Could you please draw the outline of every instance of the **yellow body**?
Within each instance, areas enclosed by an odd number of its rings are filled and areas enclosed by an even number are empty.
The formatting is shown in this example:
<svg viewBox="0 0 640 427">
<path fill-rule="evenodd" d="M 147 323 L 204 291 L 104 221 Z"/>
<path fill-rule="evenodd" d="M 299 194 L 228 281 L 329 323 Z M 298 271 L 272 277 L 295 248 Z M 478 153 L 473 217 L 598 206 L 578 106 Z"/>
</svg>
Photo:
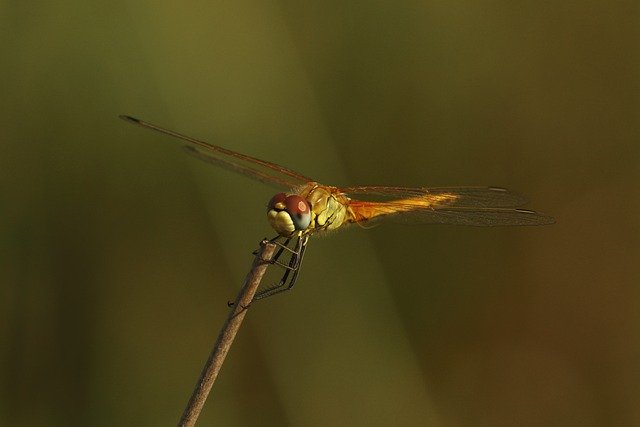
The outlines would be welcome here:
<svg viewBox="0 0 640 427">
<path fill-rule="evenodd" d="M 316 231 L 337 229 L 352 218 L 347 208 L 350 199 L 346 196 L 338 192 L 337 188 L 333 187 L 321 186 L 316 183 L 311 183 L 304 187 L 299 194 L 307 199 L 311 205 L 311 209 L 312 217 L 311 222 L 305 233 L 311 233 Z"/>
<path fill-rule="evenodd" d="M 427 194 L 420 196 L 383 202 L 369 202 L 350 199 L 336 187 L 326 186 L 314 182 L 310 183 L 299 189 L 296 193 L 307 200 L 311 206 L 311 222 L 305 230 L 297 230 L 302 235 L 309 234 L 320 231 L 329 231 L 334 230 L 348 223 L 362 223 L 374 218 L 395 213 L 411 211 L 417 208 L 429 208 L 453 202 L 457 199 L 456 195 L 447 193 L 436 195 Z M 289 237 L 297 233 L 295 227 L 288 212 L 271 210 L 268 213 L 268 218 L 271 225 L 280 235 Z"/>
</svg>

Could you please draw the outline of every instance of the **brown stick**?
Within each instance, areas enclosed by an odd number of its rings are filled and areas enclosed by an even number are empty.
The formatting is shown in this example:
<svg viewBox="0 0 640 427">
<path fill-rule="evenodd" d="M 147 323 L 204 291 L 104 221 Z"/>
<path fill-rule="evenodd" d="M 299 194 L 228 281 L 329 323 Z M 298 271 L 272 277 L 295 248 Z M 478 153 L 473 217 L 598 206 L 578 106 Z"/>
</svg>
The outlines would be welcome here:
<svg viewBox="0 0 640 427">
<path fill-rule="evenodd" d="M 181 418 L 178 427 L 190 427 L 195 425 L 209 393 L 241 324 L 263 276 L 268 266 L 268 262 L 272 257 L 276 246 L 267 240 L 263 240 L 250 271 L 246 278 L 243 286 L 238 294 L 227 319 L 206 362 L 199 379 Z"/>
</svg>

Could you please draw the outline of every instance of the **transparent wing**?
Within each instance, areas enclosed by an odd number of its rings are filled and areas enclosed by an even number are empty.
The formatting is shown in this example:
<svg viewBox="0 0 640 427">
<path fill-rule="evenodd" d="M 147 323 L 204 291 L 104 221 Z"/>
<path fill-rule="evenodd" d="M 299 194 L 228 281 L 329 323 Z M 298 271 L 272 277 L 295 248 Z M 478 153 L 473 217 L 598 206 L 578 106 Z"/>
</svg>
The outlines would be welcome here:
<svg viewBox="0 0 640 427">
<path fill-rule="evenodd" d="M 232 162 L 223 160 L 203 152 L 197 148 L 186 144 L 183 148 L 186 153 L 202 161 L 233 172 L 242 174 L 250 178 L 279 190 L 286 189 L 291 189 L 301 185 L 302 184 L 295 184 L 292 180 L 282 177 L 278 174 L 274 174 L 259 170 L 256 168 L 251 168 Z"/>
<path fill-rule="evenodd" d="M 212 164 L 244 175 L 255 180 L 280 188 L 290 189 L 304 185 L 313 180 L 297 172 L 274 163 L 249 156 L 175 132 L 129 116 L 121 115 L 120 118 L 128 122 L 181 140 L 189 144 L 185 147 L 188 153 L 195 157 Z"/>
<path fill-rule="evenodd" d="M 352 187 L 343 189 L 346 193 L 385 196 L 396 200 L 376 201 L 350 200 L 349 205 L 354 217 L 354 222 L 361 223 L 388 219 L 401 222 L 413 222 L 439 224 L 486 226 L 543 225 L 556 222 L 552 217 L 531 210 L 514 208 L 525 203 L 526 199 L 520 195 L 501 188 L 493 187 L 445 187 L 423 188 L 385 187 Z"/>
<path fill-rule="evenodd" d="M 382 196 L 386 199 L 415 198 L 423 198 L 435 200 L 446 198 L 448 196 L 454 196 L 449 198 L 457 206 L 472 207 L 503 207 L 501 208 L 522 206 L 528 202 L 527 198 L 519 194 L 503 188 L 497 187 L 471 186 L 449 187 L 418 187 L 414 188 L 408 187 L 384 186 L 358 186 L 356 187 L 341 187 L 340 190 L 349 196 Z"/>
<path fill-rule="evenodd" d="M 546 225 L 555 223 L 554 218 L 544 214 L 535 211 L 523 209 L 497 208 L 471 209 L 459 208 L 444 208 L 440 209 L 418 209 L 404 213 L 401 217 L 395 219 L 413 222 L 454 225 L 483 226 L 507 226 Z"/>
</svg>

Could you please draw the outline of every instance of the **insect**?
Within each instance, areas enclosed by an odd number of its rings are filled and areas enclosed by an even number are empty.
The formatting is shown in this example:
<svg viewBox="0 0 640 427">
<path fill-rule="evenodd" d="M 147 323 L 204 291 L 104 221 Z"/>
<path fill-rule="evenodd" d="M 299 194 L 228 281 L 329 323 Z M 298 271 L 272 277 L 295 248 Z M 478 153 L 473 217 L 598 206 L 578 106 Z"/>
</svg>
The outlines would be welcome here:
<svg viewBox="0 0 640 427">
<path fill-rule="evenodd" d="M 284 268 L 284 273 L 277 283 L 257 293 L 253 300 L 261 299 L 291 289 L 296 282 L 310 235 L 338 229 L 349 224 L 368 224 L 381 219 L 400 217 L 415 222 L 427 224 L 445 224 L 479 226 L 524 226 L 553 224 L 555 220 L 550 216 L 530 210 L 517 208 L 526 202 L 525 198 L 504 188 L 492 187 L 424 187 L 372 186 L 338 187 L 325 185 L 283 166 L 243 154 L 181 134 L 129 116 L 121 115 L 122 119 L 130 123 L 174 137 L 186 143 L 185 148 L 188 153 L 204 161 L 244 175 L 263 183 L 286 190 L 272 197 L 267 206 L 267 219 L 278 235 L 272 239 L 279 247 L 271 262 Z M 288 263 L 279 261 L 284 252 L 290 255 Z M 377 199 L 376 201 L 358 200 L 357 196 Z"/>
</svg>

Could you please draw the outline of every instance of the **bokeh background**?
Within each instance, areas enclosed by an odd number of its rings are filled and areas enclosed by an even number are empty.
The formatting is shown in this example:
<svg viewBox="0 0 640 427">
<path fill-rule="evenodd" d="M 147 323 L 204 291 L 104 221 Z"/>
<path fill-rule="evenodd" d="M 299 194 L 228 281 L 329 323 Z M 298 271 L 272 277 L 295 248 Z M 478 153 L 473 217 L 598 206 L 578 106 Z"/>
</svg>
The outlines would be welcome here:
<svg viewBox="0 0 640 427">
<path fill-rule="evenodd" d="M 52 426 L 175 425 L 252 258 L 259 239 L 272 235 L 263 212 L 273 190 L 186 156 L 173 140 L 119 121 L 117 114 L 130 114 L 235 150 L 281 163 L 328 184 L 459 185 L 500 185 L 530 196 L 530 207 L 556 216 L 557 224 L 545 227 L 496 229 L 458 227 L 385 225 L 368 230 L 355 228 L 311 241 L 301 277 L 295 291 L 256 304 L 248 314 L 198 425 L 251 426 L 640 426 L 640 7 L 637 1 L 307 2 L 244 0 L 233 2 L 1 2 L 0 7 L 0 140 L 0 426 Z"/>
</svg>

